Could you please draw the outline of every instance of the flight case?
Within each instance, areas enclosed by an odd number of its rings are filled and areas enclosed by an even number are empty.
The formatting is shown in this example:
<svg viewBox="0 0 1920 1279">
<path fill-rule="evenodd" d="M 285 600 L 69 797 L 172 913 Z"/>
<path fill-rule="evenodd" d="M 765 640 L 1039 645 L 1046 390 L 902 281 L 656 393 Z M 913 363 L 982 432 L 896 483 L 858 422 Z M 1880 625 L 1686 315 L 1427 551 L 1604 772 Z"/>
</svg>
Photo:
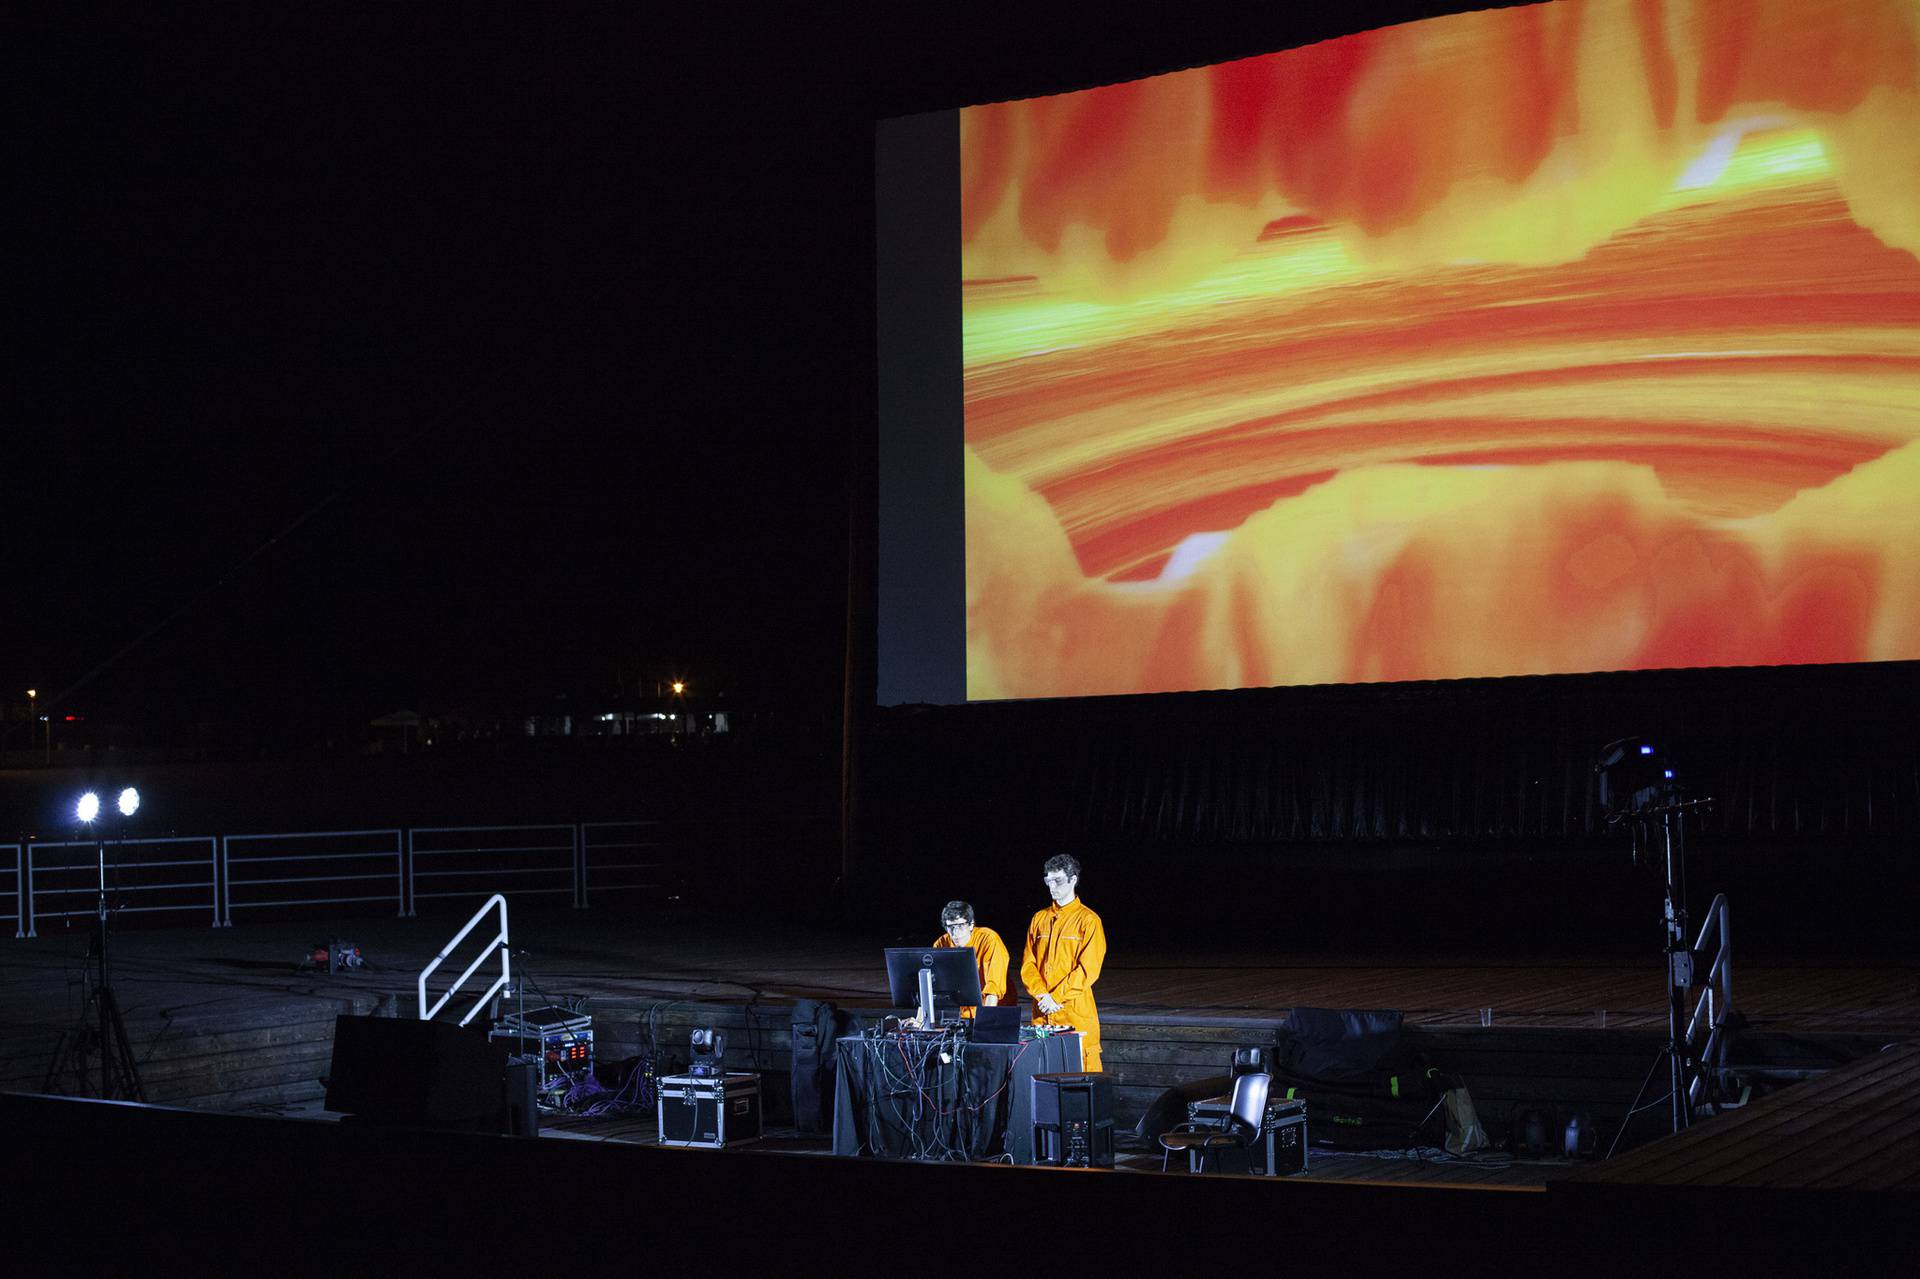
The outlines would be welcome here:
<svg viewBox="0 0 1920 1279">
<path fill-rule="evenodd" d="M 1269 1099 L 1261 1133 L 1252 1146 L 1244 1149 L 1225 1149 L 1210 1153 L 1218 1172 L 1270 1176 L 1295 1174 L 1305 1170 L 1307 1161 L 1307 1123 L 1304 1099 Z M 1230 1113 L 1230 1097 L 1220 1096 L 1188 1104 L 1189 1121 L 1217 1121 Z M 1198 1166 L 1198 1152 L 1190 1152 L 1190 1163 Z"/>
<path fill-rule="evenodd" d="M 730 1072 L 722 1076 L 674 1075 L 659 1080 L 658 1103 L 659 1143 L 664 1146 L 724 1148 L 756 1141 L 762 1136 L 761 1082 L 758 1073 Z"/>
</svg>

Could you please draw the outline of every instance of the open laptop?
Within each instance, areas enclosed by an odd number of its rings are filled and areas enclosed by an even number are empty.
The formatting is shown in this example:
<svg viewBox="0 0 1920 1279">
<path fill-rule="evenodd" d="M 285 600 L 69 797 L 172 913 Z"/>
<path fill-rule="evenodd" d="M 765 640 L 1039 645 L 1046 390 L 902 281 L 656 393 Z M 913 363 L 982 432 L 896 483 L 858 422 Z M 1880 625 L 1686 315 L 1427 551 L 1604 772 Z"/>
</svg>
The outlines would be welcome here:
<svg viewBox="0 0 1920 1279">
<path fill-rule="evenodd" d="M 1020 1037 L 1021 1013 L 1017 1004 L 982 1006 L 977 1008 L 973 1020 L 972 1038 L 975 1043 L 1018 1044 Z"/>
</svg>

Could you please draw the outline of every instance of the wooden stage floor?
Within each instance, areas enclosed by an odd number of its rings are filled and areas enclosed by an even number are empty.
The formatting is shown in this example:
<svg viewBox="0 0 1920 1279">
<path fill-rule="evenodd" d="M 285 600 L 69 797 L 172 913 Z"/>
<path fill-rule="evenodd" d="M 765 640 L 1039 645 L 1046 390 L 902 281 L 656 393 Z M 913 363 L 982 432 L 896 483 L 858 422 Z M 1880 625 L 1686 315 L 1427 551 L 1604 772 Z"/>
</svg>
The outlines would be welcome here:
<svg viewBox="0 0 1920 1279">
<path fill-rule="evenodd" d="M 1295 952 L 1246 938 L 1209 949 L 1116 941 L 1097 989 L 1104 1024 L 1140 1020 L 1255 1025 L 1282 1020 L 1292 1007 L 1397 1009 L 1409 1024 L 1649 1029 L 1664 1026 L 1664 992 L 1657 943 L 1642 956 L 1543 955 L 1532 961 L 1425 953 Z M 817 997 L 858 1009 L 886 1004 L 881 948 L 933 940 L 801 925 L 741 926 L 713 916 L 639 920 L 591 912 L 516 911 L 512 931 L 520 968 L 544 989 L 632 1000 L 777 1001 Z M 249 1000 L 412 999 L 416 978 L 459 924 L 454 918 L 252 923 L 229 929 L 187 927 L 117 932 L 114 941 L 115 983 L 127 1020 L 174 1019 Z M 1871 957 L 1747 961 L 1735 949 L 1735 1003 L 1752 1024 L 1785 1031 L 1851 1031 L 1895 1035 L 1920 1033 L 1920 968 L 1908 959 Z M 0 992 L 8 1030 L 63 1025 L 74 1013 L 87 936 L 77 928 L 26 940 L 0 941 Z M 333 976 L 300 967 L 311 942 L 347 936 L 367 953 L 366 969 Z"/>
</svg>

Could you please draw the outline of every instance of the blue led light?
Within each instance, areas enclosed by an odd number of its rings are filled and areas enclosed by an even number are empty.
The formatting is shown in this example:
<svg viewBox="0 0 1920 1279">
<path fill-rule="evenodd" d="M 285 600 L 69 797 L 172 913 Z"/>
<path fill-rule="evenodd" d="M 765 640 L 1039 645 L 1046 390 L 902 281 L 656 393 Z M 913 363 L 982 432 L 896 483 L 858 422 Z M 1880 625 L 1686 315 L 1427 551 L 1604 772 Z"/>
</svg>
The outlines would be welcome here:
<svg viewBox="0 0 1920 1279">
<path fill-rule="evenodd" d="M 1663 777 L 1666 779 L 1671 779 L 1674 777 L 1674 773 L 1672 769 L 1663 770 Z"/>
<path fill-rule="evenodd" d="M 1650 755 L 1654 753 L 1654 748 L 1650 745 L 1644 744 L 1639 747 L 1639 752 L 1643 755 Z"/>
</svg>

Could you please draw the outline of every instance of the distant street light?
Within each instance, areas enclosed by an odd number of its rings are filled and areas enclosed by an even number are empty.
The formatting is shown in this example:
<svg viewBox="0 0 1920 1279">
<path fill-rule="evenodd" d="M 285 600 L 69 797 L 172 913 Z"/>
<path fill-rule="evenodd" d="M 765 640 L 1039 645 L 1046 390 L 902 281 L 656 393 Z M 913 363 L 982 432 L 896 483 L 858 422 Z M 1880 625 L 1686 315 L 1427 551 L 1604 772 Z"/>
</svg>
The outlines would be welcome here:
<svg viewBox="0 0 1920 1279">
<path fill-rule="evenodd" d="M 82 824 L 91 824 L 98 816 L 100 808 L 100 799 L 96 792 L 88 791 L 81 796 L 76 806 L 76 817 Z"/>
<path fill-rule="evenodd" d="M 676 680 L 672 682 L 671 689 L 674 695 L 678 696 L 683 694 L 686 686 L 683 681 Z"/>
<path fill-rule="evenodd" d="M 31 725 L 38 722 L 40 717 L 37 711 L 37 689 L 30 688 L 26 691 L 30 705 L 30 725 L 28 741 L 29 750 L 31 747 Z M 50 724 L 46 731 L 48 743 L 47 753 L 50 766 Z"/>
<path fill-rule="evenodd" d="M 132 787 L 127 787 L 120 794 L 118 798 L 118 808 L 123 817 L 132 817 L 139 807 L 140 803 L 140 796 L 138 790 Z"/>
</svg>

